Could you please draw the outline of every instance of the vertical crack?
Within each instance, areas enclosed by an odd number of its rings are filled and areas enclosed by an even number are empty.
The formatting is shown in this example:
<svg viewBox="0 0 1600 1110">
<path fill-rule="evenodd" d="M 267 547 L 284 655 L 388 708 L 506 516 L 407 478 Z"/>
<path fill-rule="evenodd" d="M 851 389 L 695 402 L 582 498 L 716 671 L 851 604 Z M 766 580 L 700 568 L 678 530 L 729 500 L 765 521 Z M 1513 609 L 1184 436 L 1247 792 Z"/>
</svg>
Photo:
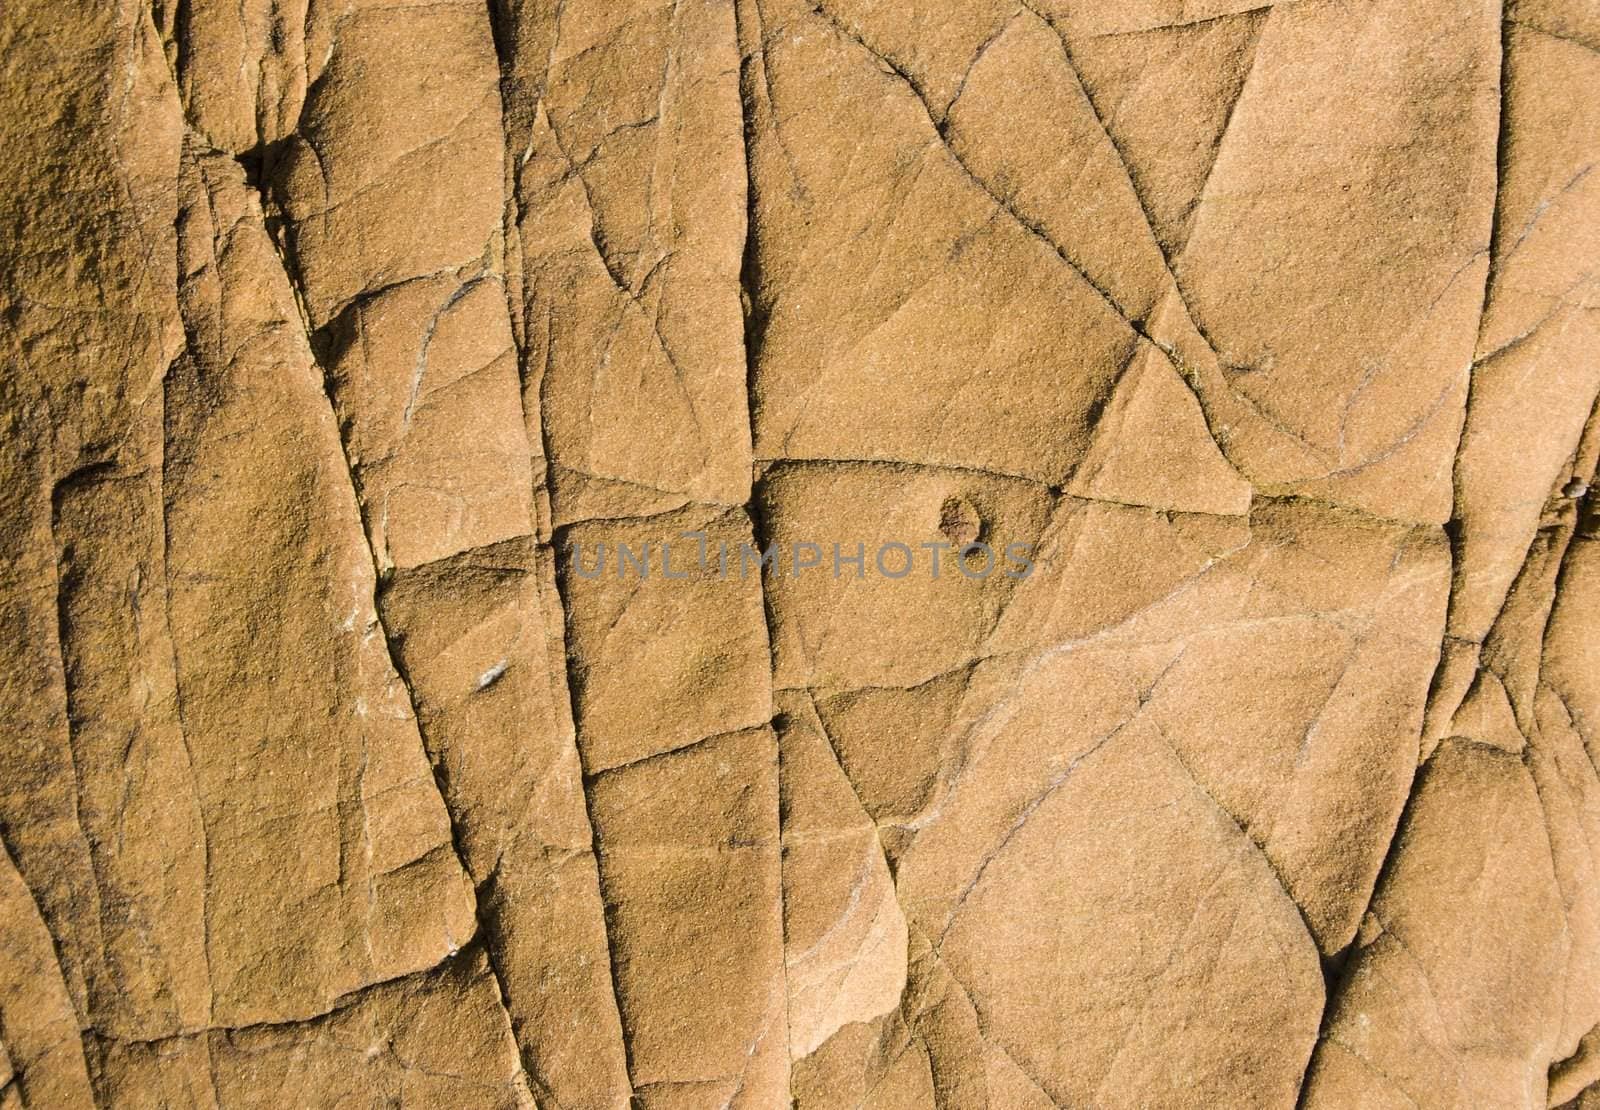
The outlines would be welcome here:
<svg viewBox="0 0 1600 1110">
<path fill-rule="evenodd" d="M 1503 1 L 1500 12 L 1500 33 L 1498 117 L 1496 127 L 1496 181 L 1488 248 L 1489 255 L 1478 327 L 1479 340 L 1496 269 L 1494 247 L 1501 220 L 1501 195 L 1506 174 L 1508 131 L 1505 107 L 1507 96 L 1507 64 L 1510 27 Z M 1297 1110 L 1306 1106 L 1308 1080 L 1316 1064 L 1321 1044 L 1327 1040 L 1340 1002 L 1359 965 L 1358 939 L 1353 939 L 1346 947 L 1323 958 L 1324 975 L 1328 984 L 1318 1045 L 1313 1051 L 1300 1080 L 1296 1101 Z M 1427 700 L 1430 706 L 1440 691 L 1448 659 L 1450 635 L 1449 617 L 1458 594 L 1457 573 L 1461 560 L 1459 511 L 1462 500 L 1460 461 L 1462 441 L 1467 433 L 1465 417 L 1456 449 L 1452 483 L 1456 508 L 1445 527 L 1452 566 L 1444 636 Z M 1385 847 L 1384 857 L 1362 913 L 1364 919 L 1388 881 L 1403 849 L 1402 832 L 1406 827 L 1416 798 L 1417 775 L 1413 775 L 1405 800 Z M 1470 382 L 1464 409 L 1470 414 L 1472 402 L 1472 387 Z M 1424 713 L 1424 728 L 1431 714 Z"/>
<path fill-rule="evenodd" d="M 188 354 L 186 350 L 174 359 L 161 383 L 162 429 L 160 466 L 156 474 L 157 492 L 161 505 L 162 597 L 162 617 L 165 622 L 172 674 L 175 719 L 191 787 L 191 794 L 201 834 L 203 888 L 202 893 L 202 952 L 205 960 L 207 987 L 207 1025 L 215 1022 L 215 991 L 211 963 L 211 879 L 213 872 L 211 853 L 212 836 L 200 791 L 185 712 L 182 683 L 173 618 L 171 578 L 170 511 L 166 497 L 171 378 L 173 367 Z"/>
<path fill-rule="evenodd" d="M 608 962 L 608 975 L 620 1031 L 630 1100 L 638 1086 L 634 1079 L 635 1068 L 627 1018 L 622 1003 L 616 945 L 613 939 L 616 928 L 613 908 L 605 892 L 604 874 L 600 866 L 600 848 L 592 794 L 589 788 L 590 775 L 585 767 L 579 781 L 584 798 L 585 814 L 590 829 L 591 845 L 589 854 L 596 868 L 596 879 L 601 895 L 602 921 L 605 933 Z M 567 678 L 566 690 L 575 737 L 579 716 L 575 687 L 578 665 L 565 645 L 571 640 L 571 607 L 558 570 L 554 577 L 564 626 L 563 653 Z M 578 752 L 581 766 L 583 749 L 579 746 Z M 553 486 L 553 474 L 546 480 Z"/>
<path fill-rule="evenodd" d="M 754 66 L 762 67 L 762 88 L 769 88 L 758 5 L 753 28 L 747 25 L 753 0 L 737 0 L 734 7 L 736 46 L 740 54 L 739 85 L 742 142 L 745 173 L 745 225 L 739 284 L 743 324 L 742 344 L 745 363 L 746 409 L 751 450 L 754 457 L 758 416 L 757 368 L 771 311 L 765 295 L 758 240 L 758 215 L 759 193 L 754 162 L 757 103 Z M 785 1046 L 786 1087 L 792 1087 L 793 1060 L 790 1036 L 790 993 L 788 977 L 788 920 L 783 847 L 783 759 L 778 727 L 782 722 L 773 719 L 778 784 L 775 821 L 778 837 L 779 970 L 782 978 Z M 754 473 L 755 463 L 753 456 L 751 494 L 744 507 L 757 548 L 763 551 L 772 540 L 772 529 L 760 504 L 765 477 Z M 776 664 L 775 612 L 763 575 L 757 575 L 769 655 L 769 698 Z"/>
<path fill-rule="evenodd" d="M 544 504 L 535 523 L 537 545 L 548 554 L 556 613 L 547 616 L 561 629 L 562 697 L 580 769 L 584 772 L 582 747 L 576 743 L 579 715 L 575 686 L 579 665 L 570 652 L 572 604 L 563 583 L 559 538 L 555 535 L 552 511 L 558 495 L 549 423 L 546 417 L 554 344 L 553 304 L 542 305 L 543 340 L 536 345 L 520 239 L 522 162 L 512 130 L 532 127 L 558 41 L 564 0 L 556 0 L 544 73 L 538 87 L 528 88 L 514 74 L 515 16 L 509 0 L 487 0 L 500 78 L 500 89 L 507 171 L 506 221 L 508 241 L 507 282 L 508 302 L 513 283 L 521 290 L 522 307 L 510 306 L 518 350 L 518 377 L 530 453 L 536 453 L 534 505 Z M 593 868 L 606 946 L 608 984 L 617 1019 L 629 1100 L 635 1099 L 633 1052 L 620 992 L 614 914 L 605 893 L 593 799 L 586 772 L 578 777 L 589 838 L 587 855 Z M 531 389 L 537 397 L 537 420 L 529 413 L 527 400 Z M 519 270 L 514 276 L 509 265 L 513 238 Z M 543 362 L 536 375 L 532 362 L 534 350 L 542 350 Z"/>
<path fill-rule="evenodd" d="M 276 143 L 239 159 L 261 204 L 263 223 L 298 312 L 310 360 L 321 382 L 323 395 L 334 421 L 343 472 L 360 521 L 360 539 L 373 575 L 372 613 L 385 644 L 385 655 L 402 688 L 445 815 L 452 849 L 464 877 L 474 885 L 474 914 L 482 940 L 487 965 L 496 982 L 508 1027 L 511 1023 L 505 981 L 489 939 L 481 891 L 467 867 L 460 816 L 450 804 L 449 773 L 429 742 L 416 686 L 396 648 L 396 637 L 384 615 L 384 595 L 389 576 L 381 566 L 371 540 L 372 526 L 363 492 L 332 392 L 332 381 L 318 353 L 318 342 L 307 305 L 304 279 L 295 248 L 292 225 L 272 197 L 271 175 Z"/>
</svg>

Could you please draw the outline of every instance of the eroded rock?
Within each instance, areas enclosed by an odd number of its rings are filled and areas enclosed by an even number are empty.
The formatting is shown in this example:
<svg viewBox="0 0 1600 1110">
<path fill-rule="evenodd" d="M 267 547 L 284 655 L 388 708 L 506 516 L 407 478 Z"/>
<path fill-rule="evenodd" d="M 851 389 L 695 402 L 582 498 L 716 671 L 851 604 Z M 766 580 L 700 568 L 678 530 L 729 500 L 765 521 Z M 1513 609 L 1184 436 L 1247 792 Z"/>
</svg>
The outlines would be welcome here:
<svg viewBox="0 0 1600 1110">
<path fill-rule="evenodd" d="M 1575 0 L 1509 2 L 908 0 L 123 1 L 0 10 L 4 221 L 0 467 L 0 1106 L 971 1107 L 1591 1106 L 1600 1096 L 1600 665 L 1596 645 L 1597 288 L 1599 19 Z"/>
</svg>

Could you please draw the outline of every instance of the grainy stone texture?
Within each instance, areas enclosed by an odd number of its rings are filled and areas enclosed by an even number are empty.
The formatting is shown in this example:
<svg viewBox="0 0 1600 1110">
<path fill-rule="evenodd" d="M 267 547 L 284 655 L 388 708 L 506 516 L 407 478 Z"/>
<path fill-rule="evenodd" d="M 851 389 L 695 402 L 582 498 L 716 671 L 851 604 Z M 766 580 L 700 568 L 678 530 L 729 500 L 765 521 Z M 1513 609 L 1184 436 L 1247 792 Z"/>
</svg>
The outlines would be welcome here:
<svg viewBox="0 0 1600 1110">
<path fill-rule="evenodd" d="M 12 0 L 0 22 L 0 1108 L 310 1106 L 678 1108 L 1600 1107 L 1600 527 L 1592 492 L 1600 446 L 1600 7 L 1586 0 L 396 0 Z M 974 573 L 975 543 L 1026 554 L 1031 574 Z"/>
</svg>

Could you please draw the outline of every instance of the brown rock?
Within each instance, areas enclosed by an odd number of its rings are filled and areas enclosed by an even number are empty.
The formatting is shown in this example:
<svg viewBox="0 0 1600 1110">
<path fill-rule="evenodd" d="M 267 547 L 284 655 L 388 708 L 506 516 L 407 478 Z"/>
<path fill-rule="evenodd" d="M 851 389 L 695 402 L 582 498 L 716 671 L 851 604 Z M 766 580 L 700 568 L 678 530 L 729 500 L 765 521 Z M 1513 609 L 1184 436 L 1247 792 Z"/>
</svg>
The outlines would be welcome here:
<svg viewBox="0 0 1600 1110">
<path fill-rule="evenodd" d="M 184 0 L 0 7 L 0 343 L 0 1107 L 460 1106 L 569 1108 L 1590 1107 L 1600 1104 L 1600 533 L 1593 505 L 1599 452 L 1600 14 L 1581 0 L 1299 0 L 1018 0 Z"/>
</svg>

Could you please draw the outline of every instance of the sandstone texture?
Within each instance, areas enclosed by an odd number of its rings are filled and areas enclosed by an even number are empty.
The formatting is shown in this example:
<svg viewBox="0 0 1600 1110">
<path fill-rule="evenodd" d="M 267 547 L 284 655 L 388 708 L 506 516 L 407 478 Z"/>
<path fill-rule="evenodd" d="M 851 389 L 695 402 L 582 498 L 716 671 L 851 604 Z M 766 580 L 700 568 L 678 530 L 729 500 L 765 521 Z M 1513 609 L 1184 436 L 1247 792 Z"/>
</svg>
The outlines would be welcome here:
<svg viewBox="0 0 1600 1110">
<path fill-rule="evenodd" d="M 541 1107 L 547 1110 L 1600 1107 L 1600 234 L 1600 5 L 1576 0 L 6 0 L 0 28 L 0 1107 Z"/>
</svg>

